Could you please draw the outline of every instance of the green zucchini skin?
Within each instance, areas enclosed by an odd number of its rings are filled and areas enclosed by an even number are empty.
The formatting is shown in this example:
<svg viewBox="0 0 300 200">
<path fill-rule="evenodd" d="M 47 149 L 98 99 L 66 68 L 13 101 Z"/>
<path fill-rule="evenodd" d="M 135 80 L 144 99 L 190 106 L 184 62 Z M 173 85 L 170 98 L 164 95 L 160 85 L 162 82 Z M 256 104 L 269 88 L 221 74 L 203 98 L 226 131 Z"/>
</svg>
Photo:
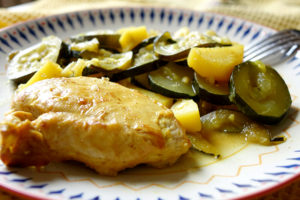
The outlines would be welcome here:
<svg viewBox="0 0 300 200">
<path fill-rule="evenodd" d="M 117 72 L 111 75 L 110 78 L 111 81 L 120 81 L 120 80 L 134 76 L 135 76 L 148 72 L 155 70 L 162 66 L 166 64 L 166 62 L 162 61 L 157 59 L 157 60 L 152 61 L 138 66 L 134 66 L 122 71 Z"/>
<path fill-rule="evenodd" d="M 78 51 L 71 50 L 69 45 L 65 42 L 62 42 L 58 57 L 56 62 L 63 68 L 65 68 L 70 62 L 75 61 L 79 58 L 81 58 L 80 54 L 82 53 Z"/>
<path fill-rule="evenodd" d="M 155 36 L 147 38 L 140 43 L 135 47 L 132 49 L 133 53 L 138 53 L 140 49 L 145 47 L 153 43 L 154 41 L 157 37 L 158 36 Z"/>
<path fill-rule="evenodd" d="M 17 85 L 25 83 L 37 72 L 36 71 L 29 73 L 21 75 L 23 76 L 15 77 L 10 79 L 13 83 L 14 84 L 17 86 Z"/>
<path fill-rule="evenodd" d="M 91 40 L 95 38 L 99 41 L 100 45 L 100 48 L 104 48 L 104 49 L 116 51 L 120 51 L 121 47 L 120 43 L 119 42 L 119 38 L 122 36 L 119 34 L 98 34 L 96 35 L 86 35 L 74 37 L 73 37 L 69 39 L 73 42 L 80 42 L 87 41 Z"/>
<path fill-rule="evenodd" d="M 178 65 L 176 63 L 170 62 L 168 64 L 162 67 L 157 70 L 150 72 L 148 76 L 149 81 L 151 90 L 162 95 L 174 98 L 184 98 L 197 99 L 197 94 L 195 90 L 194 90 L 192 86 L 193 76 L 193 70 L 187 67 Z M 189 80 L 183 83 L 183 79 Z"/>
<path fill-rule="evenodd" d="M 221 43 L 215 40 L 216 36 L 214 38 L 210 36 L 203 34 L 202 33 L 202 37 L 200 40 L 200 34 L 198 39 L 194 39 L 192 42 L 188 39 L 190 38 L 194 38 L 187 35 L 176 40 L 173 39 L 170 32 L 164 32 L 164 33 L 157 37 L 155 39 L 153 43 L 154 45 L 154 51 L 158 56 L 162 60 L 175 62 L 179 60 L 183 60 L 186 59 L 192 47 L 205 47 L 210 48 L 220 46 L 228 46 L 233 45 L 230 43 Z"/>
<path fill-rule="evenodd" d="M 36 44 L 28 48 L 13 53 L 9 55 L 9 58 L 7 68 L 7 75 L 8 79 L 12 81 L 16 85 L 27 82 L 43 65 L 45 61 L 49 60 L 56 63 L 62 44 L 62 40 L 55 36 L 50 36 L 43 38 L 43 40 Z M 39 53 L 45 50 L 47 49 L 43 56 Z M 35 56 L 38 54 L 40 56 Z"/>
<path fill-rule="evenodd" d="M 166 64 L 167 62 L 160 59 L 156 56 L 153 50 L 153 46 L 151 42 L 148 45 L 144 44 L 142 45 L 145 47 L 139 48 L 138 52 L 134 54 L 134 59 L 133 57 L 132 63 L 133 66 L 125 70 L 117 72 L 110 77 L 112 81 L 118 81 L 126 78 L 135 76 L 149 72 L 157 69 L 162 66 Z"/>
<path fill-rule="evenodd" d="M 108 76 L 108 72 L 98 67 L 92 66 L 87 66 L 83 69 L 82 74 L 82 76 L 91 76 L 96 74 L 100 74 L 100 73 L 104 75 L 102 76 Z"/>
<path fill-rule="evenodd" d="M 184 59 L 187 57 L 190 50 L 189 48 L 184 50 L 176 51 L 170 52 L 172 51 L 167 51 L 166 52 L 165 47 L 170 46 L 173 44 L 177 43 L 176 41 L 172 39 L 170 32 L 166 32 L 154 39 L 154 52 L 158 55 L 160 59 L 167 61 L 173 61 L 177 60 Z"/>
<path fill-rule="evenodd" d="M 229 99 L 229 88 L 227 85 L 221 84 L 223 85 L 218 85 L 210 83 L 207 81 L 202 77 L 200 77 L 195 71 L 194 76 L 193 87 L 196 92 L 197 90 L 198 95 L 200 99 L 204 100 L 213 104 L 220 105 L 228 105 L 232 104 Z"/>
<path fill-rule="evenodd" d="M 136 76 L 131 77 L 131 83 L 139 87 L 149 90 L 151 90 L 151 89 L 148 78 L 149 73 L 143 73 L 145 74 L 141 74 Z"/>
<path fill-rule="evenodd" d="M 231 75 L 230 80 L 229 86 L 230 90 L 229 98 L 232 103 L 236 104 L 240 111 L 241 111 L 247 116 L 259 122 L 270 125 L 279 123 L 287 114 L 291 106 L 292 100 L 287 86 L 283 79 L 276 70 L 268 66 L 265 66 L 265 72 L 261 71 L 261 70 L 256 62 L 247 61 L 235 67 Z M 265 81 L 264 84 L 258 85 L 258 81 Z M 262 85 L 266 87 L 270 85 L 272 86 L 268 88 L 263 88 Z M 263 76 L 267 79 L 258 79 Z"/>
</svg>

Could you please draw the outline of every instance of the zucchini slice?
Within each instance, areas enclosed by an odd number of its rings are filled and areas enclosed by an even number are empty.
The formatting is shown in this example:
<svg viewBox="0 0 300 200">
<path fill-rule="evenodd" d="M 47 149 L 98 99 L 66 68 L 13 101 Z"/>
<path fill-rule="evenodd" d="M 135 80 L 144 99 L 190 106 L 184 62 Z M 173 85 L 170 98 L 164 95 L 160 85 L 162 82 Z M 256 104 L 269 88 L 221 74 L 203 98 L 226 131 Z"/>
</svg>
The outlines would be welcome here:
<svg viewBox="0 0 300 200">
<path fill-rule="evenodd" d="M 112 81 L 117 81 L 134 76 L 142 74 L 147 72 L 152 71 L 157 69 L 165 63 L 157 59 L 158 60 L 154 60 L 151 62 L 145 63 L 141 65 L 131 67 L 125 70 L 118 72 L 115 73 L 110 77 Z"/>
<path fill-rule="evenodd" d="M 286 137 L 280 136 L 272 136 L 271 132 L 264 126 L 252 120 L 239 111 L 236 111 L 224 109 L 220 109 L 201 116 L 202 127 L 201 132 L 197 133 L 189 134 L 188 136 L 192 144 L 192 147 L 200 151 L 217 156 L 227 154 L 226 151 L 230 151 L 230 149 L 236 146 L 247 143 L 251 143 L 263 145 L 272 145 L 284 142 Z"/>
<path fill-rule="evenodd" d="M 159 59 L 155 54 L 153 50 L 153 44 L 151 44 L 147 46 L 140 49 L 138 53 L 134 55 L 134 58 L 132 63 L 132 67 L 128 68 L 128 69 L 118 72 L 112 75 L 111 80 L 114 81 L 118 81 L 126 78 L 135 76 L 158 69 L 159 67 L 165 64 L 165 62 L 160 60 Z"/>
<path fill-rule="evenodd" d="M 175 98 L 194 98 L 198 95 L 197 94 L 193 89 L 192 84 L 194 71 L 188 67 L 178 65 L 172 62 L 169 62 L 168 64 L 162 67 L 157 70 L 150 72 L 148 77 L 151 89 L 151 90 L 164 95 L 167 96 Z"/>
<path fill-rule="evenodd" d="M 160 59 L 168 61 L 174 61 L 186 59 L 188 55 L 191 48 L 194 47 L 205 47 L 226 46 L 231 45 L 230 40 L 229 42 L 221 39 L 221 38 L 215 35 L 214 36 L 206 34 L 203 34 L 199 32 L 191 32 L 183 37 L 174 40 L 171 35 L 170 32 L 164 32 L 163 34 L 158 37 L 154 40 L 154 50 L 156 54 L 158 54 Z"/>
<path fill-rule="evenodd" d="M 178 45 L 177 41 L 173 40 L 171 36 L 170 32 L 166 32 L 161 35 L 154 40 L 154 49 L 155 53 L 159 55 L 160 59 L 168 61 L 173 61 L 182 59 L 186 58 L 188 54 L 190 49 L 189 48 L 181 47 Z"/>
<path fill-rule="evenodd" d="M 202 77 L 195 72 L 194 75 L 194 80 L 193 85 L 195 92 L 196 90 L 199 95 L 200 100 L 201 99 L 217 105 L 227 105 L 232 104 L 228 98 L 229 94 L 229 87 L 227 83 L 212 83 L 203 77 Z"/>
<path fill-rule="evenodd" d="M 135 76 L 134 75 L 131 79 L 131 82 L 135 85 L 141 87 L 145 89 L 151 90 L 150 83 L 149 85 L 148 74 L 150 73 L 146 73 L 142 74 L 139 75 Z"/>
<path fill-rule="evenodd" d="M 140 49 L 145 47 L 153 43 L 157 36 L 155 36 L 147 38 L 140 43 L 135 47 L 132 49 L 133 53 L 138 53 Z"/>
<path fill-rule="evenodd" d="M 208 155 L 214 156 L 215 158 L 219 158 L 221 155 L 221 150 L 217 149 L 215 145 L 202 136 L 201 132 L 196 132 L 198 133 L 188 133 L 187 136 L 189 139 L 192 145 L 192 148 L 204 153 Z"/>
<path fill-rule="evenodd" d="M 253 119 L 266 124 L 275 124 L 281 121 L 287 113 L 290 107 L 292 102 L 290 94 L 288 88 L 286 84 L 282 78 L 276 70 L 270 67 L 263 64 L 262 62 L 258 61 L 255 62 L 247 61 L 235 67 L 231 75 L 230 80 L 230 93 L 229 97 L 231 102 L 235 103 L 242 112 Z"/>
<path fill-rule="evenodd" d="M 105 33 L 103 34 L 84 35 L 82 35 L 70 38 L 71 41 L 76 43 L 88 41 L 92 40 L 95 38 L 99 41 L 100 47 L 108 50 L 120 51 L 121 50 L 121 46 L 119 40 L 121 36 L 121 34 L 115 34 Z"/>
<path fill-rule="evenodd" d="M 41 42 L 33 46 L 26 49 L 20 51 L 13 56 L 9 61 L 7 71 L 7 75 L 10 80 L 17 84 L 27 82 L 35 72 L 36 72 L 48 61 L 56 62 L 58 58 L 60 51 L 62 40 L 57 37 L 53 36 L 49 36 L 44 38 Z"/>
<path fill-rule="evenodd" d="M 86 66 L 84 67 L 82 72 L 82 76 L 100 77 L 107 76 L 107 72 L 98 67 L 96 67 L 92 65 L 88 66 Z"/>
<path fill-rule="evenodd" d="M 63 68 L 65 68 L 67 65 L 73 61 L 76 61 L 79 57 L 80 59 L 80 51 L 77 51 L 71 50 L 70 46 L 66 42 L 62 42 L 61 46 L 57 60 L 57 63 Z"/>
<path fill-rule="evenodd" d="M 73 42 L 69 44 L 69 45 L 70 50 L 81 52 L 85 51 L 94 52 L 98 52 L 100 45 L 99 46 L 99 41 L 95 38 L 93 38 L 93 39 L 81 42 Z"/>
<path fill-rule="evenodd" d="M 132 61 L 133 55 L 132 51 L 130 51 L 122 53 L 113 53 L 109 51 L 102 49 L 100 49 L 98 53 L 84 51 L 80 54 L 81 58 L 85 59 L 87 64 L 88 65 L 92 65 L 96 67 L 102 68 L 104 70 L 109 71 L 124 70 L 130 67 Z"/>
</svg>

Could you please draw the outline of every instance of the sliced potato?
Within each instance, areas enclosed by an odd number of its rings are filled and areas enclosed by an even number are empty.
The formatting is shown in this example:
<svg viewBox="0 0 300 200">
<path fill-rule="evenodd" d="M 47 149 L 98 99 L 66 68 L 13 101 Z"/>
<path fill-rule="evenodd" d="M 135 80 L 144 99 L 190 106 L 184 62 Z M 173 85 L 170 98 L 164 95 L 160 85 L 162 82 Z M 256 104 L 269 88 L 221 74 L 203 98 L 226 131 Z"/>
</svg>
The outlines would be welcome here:
<svg viewBox="0 0 300 200">
<path fill-rule="evenodd" d="M 27 83 L 19 86 L 19 90 L 21 90 L 36 82 L 46 79 L 57 77 L 62 77 L 62 70 L 63 70 L 58 64 L 51 61 L 47 61 L 30 79 Z"/>
<path fill-rule="evenodd" d="M 198 107 L 198 106 L 193 100 L 189 99 L 181 99 L 177 101 L 171 108 L 176 118 L 181 124 L 188 132 L 196 132 L 200 131 L 202 126 L 200 118 L 200 113 Z"/>
<path fill-rule="evenodd" d="M 235 44 L 233 46 L 229 46 L 209 48 L 204 48 L 198 47 L 192 48 L 188 56 L 188 66 L 192 68 L 201 76 L 212 80 L 228 82 L 232 71 L 235 66 L 243 62 L 243 45 Z"/>
<path fill-rule="evenodd" d="M 147 30 L 145 26 L 142 26 L 138 27 L 132 27 L 121 29 L 117 32 L 121 33 L 121 37 L 120 37 L 119 41 L 121 45 L 123 52 L 131 50 L 141 42 L 148 37 L 148 35 Z"/>
</svg>

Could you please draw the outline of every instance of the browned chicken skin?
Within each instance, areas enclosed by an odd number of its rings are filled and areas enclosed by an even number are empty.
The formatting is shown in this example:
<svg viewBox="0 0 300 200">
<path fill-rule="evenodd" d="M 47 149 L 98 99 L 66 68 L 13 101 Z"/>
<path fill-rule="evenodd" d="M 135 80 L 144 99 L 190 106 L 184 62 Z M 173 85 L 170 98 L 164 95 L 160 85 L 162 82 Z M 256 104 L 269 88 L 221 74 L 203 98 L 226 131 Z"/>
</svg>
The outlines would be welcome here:
<svg viewBox="0 0 300 200">
<path fill-rule="evenodd" d="M 82 162 L 104 175 L 115 175 L 121 170 L 143 163 L 157 167 L 161 167 L 173 164 L 180 156 L 188 151 L 190 144 L 185 134 L 185 130 L 181 127 L 170 110 L 156 103 L 144 95 L 115 83 L 110 82 L 106 79 L 100 79 L 83 77 L 75 78 L 57 78 L 40 81 L 16 93 L 12 105 L 12 111 L 6 115 L 1 127 L 2 142 L 1 159 L 5 164 L 22 166 L 35 165 L 44 165 L 51 161 L 74 160 Z"/>
</svg>

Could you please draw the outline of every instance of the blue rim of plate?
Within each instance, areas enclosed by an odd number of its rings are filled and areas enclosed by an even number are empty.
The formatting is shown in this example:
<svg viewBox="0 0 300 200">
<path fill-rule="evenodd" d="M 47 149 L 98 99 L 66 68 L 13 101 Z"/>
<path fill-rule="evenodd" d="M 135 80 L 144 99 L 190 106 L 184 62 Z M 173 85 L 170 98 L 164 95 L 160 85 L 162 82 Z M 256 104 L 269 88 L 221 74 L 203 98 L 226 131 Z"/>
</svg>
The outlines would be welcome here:
<svg viewBox="0 0 300 200">
<path fill-rule="evenodd" d="M 8 53 L 12 50 L 25 48 L 33 43 L 39 42 L 41 38 L 50 34 L 63 35 L 70 30 L 79 30 L 87 27 L 94 28 L 99 25 L 105 25 L 109 24 L 114 28 L 115 21 L 122 22 L 129 19 L 134 25 L 137 21 L 140 24 L 144 23 L 146 20 L 154 25 L 157 23 L 164 24 L 167 26 L 176 23 L 177 25 L 198 28 L 204 25 L 206 29 L 212 29 L 218 32 L 220 29 L 241 39 L 247 39 L 249 43 L 276 31 L 269 28 L 258 24 L 234 17 L 229 16 L 216 13 L 204 12 L 185 9 L 178 9 L 174 8 L 170 9 L 157 7 L 127 7 L 123 8 L 117 7 L 112 8 L 108 8 L 89 10 L 77 11 L 44 17 L 11 26 L 0 30 L 0 57 L 6 57 Z M 261 196 L 276 190 L 294 181 L 300 177 L 300 173 L 292 175 L 287 179 L 261 191 L 255 192 L 235 199 L 246 199 Z M 36 196 L 30 192 L 26 193 L 2 183 L 0 183 L 0 188 L 23 198 L 40 199 L 45 199 L 45 197 Z M 294 64 L 292 68 L 296 70 L 296 76 L 300 75 L 299 69 L 300 63 L 298 57 L 294 57 L 287 62 Z M 0 171 L 0 176 L 8 176 L 18 171 Z M 35 189 L 43 189 L 47 184 L 32 185 L 28 188 Z M 214 195 L 201 193 L 201 198 L 214 199 Z M 67 199 L 79 199 L 83 197 L 78 192 L 78 195 L 69 196 Z M 31 180 L 27 177 L 23 179 L 16 179 L 10 181 L 21 181 L 25 182 Z M 64 192 L 64 190 L 59 190 L 55 191 L 49 191 L 48 194 L 55 193 Z M 286 166 L 300 166 L 300 162 Z M 229 192 L 219 188 L 218 192 Z M 180 199 L 189 199 L 184 197 L 180 197 Z M 300 152 L 300 150 L 295 150 L 295 152 Z M 100 198 L 96 196 L 95 200 Z"/>
<path fill-rule="evenodd" d="M 50 34 L 57 34 L 69 30 L 70 28 L 74 30 L 78 29 L 82 29 L 87 26 L 92 27 L 99 25 L 104 25 L 111 24 L 113 27 L 117 20 L 124 22 L 128 17 L 134 25 L 140 18 L 139 23 L 144 23 L 147 14 L 150 20 L 148 21 L 154 25 L 157 23 L 164 23 L 167 25 L 175 24 L 189 27 L 191 26 L 200 27 L 206 25 L 206 29 L 214 29 L 218 32 L 221 28 L 226 29 L 226 33 L 234 31 L 234 36 L 239 37 L 243 39 L 252 35 L 250 40 L 253 41 L 260 37 L 265 32 L 261 29 L 255 30 L 251 24 L 262 27 L 270 32 L 275 32 L 275 30 L 265 26 L 239 18 L 216 13 L 196 11 L 185 9 L 171 9 L 156 7 L 131 7 L 123 8 L 115 7 L 113 8 L 108 8 L 89 10 L 77 11 L 43 17 L 10 26 L 0 30 L 0 54 L 6 54 L 16 48 L 24 48 L 28 43 L 35 42 Z M 232 29 L 238 22 L 239 24 L 235 30 Z M 226 18 L 232 18 L 230 22 L 226 22 Z"/>
</svg>

